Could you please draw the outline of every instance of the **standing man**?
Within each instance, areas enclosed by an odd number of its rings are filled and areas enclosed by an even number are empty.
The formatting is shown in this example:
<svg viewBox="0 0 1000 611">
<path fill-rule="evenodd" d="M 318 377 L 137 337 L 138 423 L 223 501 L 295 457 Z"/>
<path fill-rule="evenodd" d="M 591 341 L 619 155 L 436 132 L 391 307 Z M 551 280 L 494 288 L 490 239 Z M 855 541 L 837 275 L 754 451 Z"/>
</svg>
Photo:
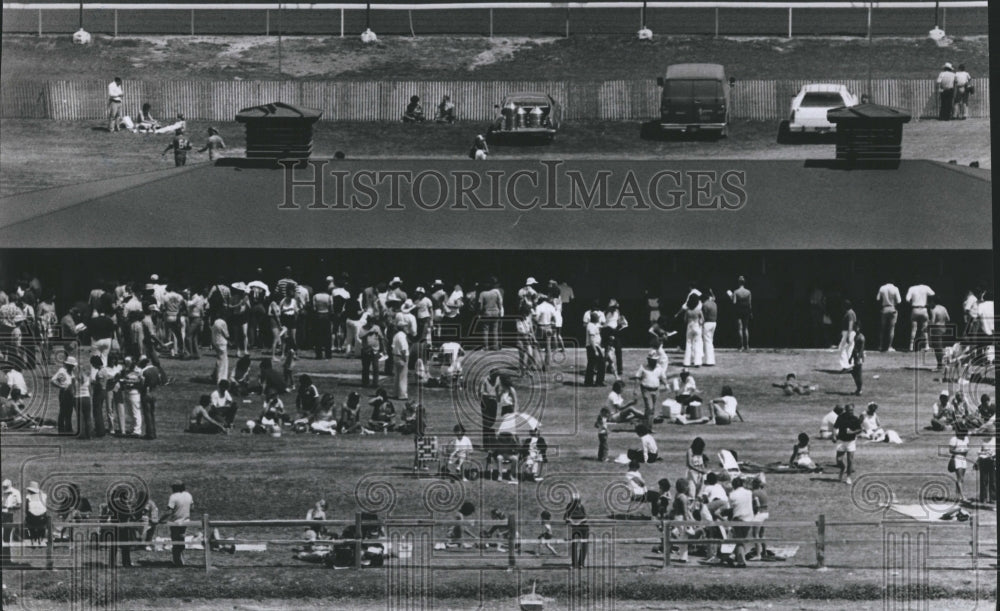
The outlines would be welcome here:
<svg viewBox="0 0 1000 611">
<path fill-rule="evenodd" d="M 544 349 L 544 353 L 543 370 L 547 371 L 551 361 L 551 354 L 555 346 L 555 322 L 557 315 L 556 307 L 552 304 L 548 295 L 541 292 L 538 296 L 538 301 L 534 311 L 534 317 L 538 332 L 538 339 L 540 344 Z"/>
<path fill-rule="evenodd" d="M 140 395 L 142 418 L 144 429 L 143 440 L 156 440 L 155 410 L 156 406 L 156 398 L 153 392 L 163 381 L 158 370 L 145 356 L 139 360 L 138 365 L 142 379 L 142 384 L 140 390 Z"/>
<path fill-rule="evenodd" d="M 160 157 L 165 156 L 168 151 L 173 150 L 174 154 L 175 167 L 186 166 L 187 151 L 191 150 L 192 146 L 189 140 L 185 137 L 183 128 L 178 128 L 175 132 L 175 136 L 162 153 Z"/>
<path fill-rule="evenodd" d="M 170 536 L 172 543 L 172 561 L 174 566 L 179 567 L 184 566 L 183 557 L 185 546 L 185 539 L 186 525 L 190 518 L 190 514 L 193 504 L 193 499 L 191 494 L 187 492 L 183 483 L 176 480 L 171 486 L 172 492 L 168 500 L 167 510 L 159 523 L 170 523 Z"/>
<path fill-rule="evenodd" d="M 75 401 L 74 380 L 74 371 L 78 364 L 77 359 L 72 356 L 67 356 L 64 361 L 62 366 L 51 379 L 51 383 L 59 389 L 58 398 L 59 409 L 57 423 L 58 434 L 72 434 L 73 430 L 72 421 Z"/>
<path fill-rule="evenodd" d="M 586 326 L 586 347 L 587 361 L 584 386 L 604 386 L 604 380 L 606 371 L 602 341 L 600 318 L 598 311 L 591 311 L 589 321 Z"/>
<path fill-rule="evenodd" d="M 913 352 L 918 345 L 918 341 L 922 336 L 926 343 L 928 315 L 928 309 L 927 304 L 928 298 L 935 295 L 934 291 L 928 286 L 924 284 L 917 284 L 909 287 L 905 298 L 911 309 L 911 333 L 909 343 L 909 351 Z"/>
<path fill-rule="evenodd" d="M 187 346 L 186 352 L 194 359 L 200 359 L 199 348 L 200 340 L 202 333 L 204 316 L 207 306 L 207 302 L 200 291 L 193 291 L 190 289 L 185 289 L 183 293 L 186 301 L 185 306 L 188 318 L 188 325 L 186 331 L 185 338 Z"/>
<path fill-rule="evenodd" d="M 13 487 L 10 479 L 4 479 L 2 483 L 2 519 L 2 548 L 3 546 L 2 556 L 4 561 L 9 561 L 11 556 L 11 545 L 13 536 L 14 528 L 12 524 L 18 521 L 17 517 L 22 505 L 22 498 L 19 490 Z"/>
<path fill-rule="evenodd" d="M 702 302 L 703 328 L 702 333 L 704 361 L 704 366 L 716 366 L 714 347 L 714 334 L 716 329 L 718 316 L 718 306 L 715 300 L 714 293 L 710 288 L 702 297 L 703 303 Z"/>
<path fill-rule="evenodd" d="M 890 280 L 879 288 L 876 298 L 881 307 L 880 346 L 880 352 L 895 352 L 892 346 L 894 338 L 895 328 L 898 317 L 897 307 L 902 300 L 899 290 Z"/>
<path fill-rule="evenodd" d="M 368 387 L 370 379 L 374 387 L 378 387 L 379 369 L 379 358 L 384 349 L 385 339 L 381 329 L 372 315 L 367 315 L 359 334 L 359 339 L 361 346 L 362 386 Z"/>
<path fill-rule="evenodd" d="M 316 359 L 330 359 L 332 355 L 332 340 L 333 328 L 331 322 L 331 317 L 333 309 L 333 298 L 326 285 L 321 284 L 312 297 L 312 310 L 314 322 L 314 344 Z"/>
<path fill-rule="evenodd" d="M 837 443 L 836 460 L 839 470 L 839 480 L 849 485 L 853 483 L 851 477 L 853 473 L 853 457 L 856 450 L 856 437 L 861 431 L 861 421 L 854 413 L 854 407 L 851 403 L 844 407 L 843 413 L 839 416 L 834 424 L 834 442 Z"/>
<path fill-rule="evenodd" d="M 853 352 L 857 322 L 857 316 L 853 309 L 851 301 L 844 299 L 844 312 L 841 325 L 841 340 L 838 348 L 839 352 L 839 362 L 841 371 L 846 372 L 851 370 L 851 356 Z"/>
<path fill-rule="evenodd" d="M 503 302 L 503 295 L 501 291 L 500 284 L 496 277 L 491 277 L 488 289 L 480 293 L 478 299 L 479 309 L 482 319 L 484 338 L 484 345 L 486 350 L 501 350 L 500 333 L 501 320 L 504 315 Z M 491 335 L 494 340 L 491 342 Z"/>
<path fill-rule="evenodd" d="M 393 371 L 396 394 L 396 399 L 401 400 L 408 400 L 408 375 L 409 345 L 406 332 L 406 323 L 399 323 L 395 334 L 392 341 L 392 357 L 395 361 Z"/>
<path fill-rule="evenodd" d="M 629 324 L 625 316 L 620 310 L 619 302 L 615 299 L 610 299 L 607 311 L 605 315 L 605 328 L 608 329 L 608 343 L 606 347 L 607 350 L 614 350 L 615 358 L 615 369 L 616 379 L 621 379 L 623 363 L 622 346 L 622 333 L 627 329 Z"/>
<path fill-rule="evenodd" d="M 928 341 L 934 352 L 936 363 L 936 371 L 942 370 L 943 366 L 944 346 L 949 343 L 947 329 L 950 322 L 950 317 L 946 308 L 937 302 L 935 296 L 930 296 L 927 301 L 927 305 L 929 310 L 928 319 Z"/>
<path fill-rule="evenodd" d="M 738 288 L 734 291 L 727 292 L 736 308 L 739 343 L 739 351 L 749 351 L 749 325 L 752 318 L 752 295 L 750 290 L 746 288 L 746 281 L 745 277 L 741 275 L 738 279 Z"/>
<path fill-rule="evenodd" d="M 108 98 L 107 115 L 109 123 L 108 128 L 108 132 L 118 132 L 120 122 L 122 118 L 122 100 L 123 96 L 122 81 L 121 77 L 115 77 L 113 81 L 108 85 Z"/>
<path fill-rule="evenodd" d="M 172 342 L 170 350 L 171 358 L 179 355 L 182 360 L 186 357 L 186 345 L 184 318 L 186 314 L 186 300 L 182 295 L 174 290 L 174 286 L 168 283 L 166 292 L 163 297 L 163 313 L 167 334 L 167 340 Z"/>
<path fill-rule="evenodd" d="M 208 133 L 208 138 L 205 144 L 198 152 L 208 152 L 210 161 L 214 160 L 216 155 L 216 151 L 225 150 L 226 146 L 217 129 L 213 127 L 209 127 L 207 131 Z"/>
<path fill-rule="evenodd" d="M 944 121 L 951 120 L 954 102 L 956 79 L 955 73 L 951 62 L 946 62 L 938 76 L 936 81 L 939 93 L 940 100 L 939 105 L 939 120 Z"/>
</svg>

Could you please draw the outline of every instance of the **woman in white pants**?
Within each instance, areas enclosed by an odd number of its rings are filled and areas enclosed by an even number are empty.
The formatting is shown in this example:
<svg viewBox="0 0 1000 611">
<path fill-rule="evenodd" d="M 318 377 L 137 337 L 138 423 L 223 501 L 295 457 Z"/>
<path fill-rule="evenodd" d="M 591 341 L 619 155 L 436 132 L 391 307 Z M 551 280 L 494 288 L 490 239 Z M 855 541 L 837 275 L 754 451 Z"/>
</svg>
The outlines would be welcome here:
<svg viewBox="0 0 1000 611">
<path fill-rule="evenodd" d="M 691 293 L 688 298 L 682 311 L 686 325 L 686 342 L 684 360 L 684 367 L 700 367 L 703 361 L 703 328 L 704 320 L 699 295 Z"/>
</svg>

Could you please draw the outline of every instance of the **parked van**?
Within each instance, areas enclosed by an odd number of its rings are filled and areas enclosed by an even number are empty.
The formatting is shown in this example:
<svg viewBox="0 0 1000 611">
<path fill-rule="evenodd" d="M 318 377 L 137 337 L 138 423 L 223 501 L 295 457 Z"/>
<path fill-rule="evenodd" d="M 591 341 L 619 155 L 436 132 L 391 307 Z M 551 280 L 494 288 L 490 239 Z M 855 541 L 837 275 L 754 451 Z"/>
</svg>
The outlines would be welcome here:
<svg viewBox="0 0 1000 611">
<path fill-rule="evenodd" d="M 664 77 L 658 79 L 658 85 L 662 87 L 659 127 L 662 132 L 698 133 L 703 132 L 714 133 L 721 137 L 726 137 L 728 129 L 730 101 L 730 89 L 735 81 L 727 81 L 723 66 L 716 64 L 691 64 L 669 65 Z"/>
</svg>

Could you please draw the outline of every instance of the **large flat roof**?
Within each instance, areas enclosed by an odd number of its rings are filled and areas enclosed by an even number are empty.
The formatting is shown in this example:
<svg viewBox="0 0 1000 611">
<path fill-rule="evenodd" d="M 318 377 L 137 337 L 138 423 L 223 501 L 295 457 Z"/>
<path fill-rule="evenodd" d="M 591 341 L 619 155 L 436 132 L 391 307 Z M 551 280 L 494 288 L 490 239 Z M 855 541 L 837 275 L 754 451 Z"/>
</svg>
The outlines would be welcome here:
<svg viewBox="0 0 1000 611">
<path fill-rule="evenodd" d="M 530 249 L 621 250 L 992 250 L 991 172 L 928 161 L 904 160 L 896 170 L 844 170 L 802 161 L 675 160 L 541 162 L 537 161 L 391 160 L 352 160 L 323 163 L 325 207 L 309 208 L 312 186 L 294 188 L 298 208 L 280 208 L 287 192 L 285 171 L 207 164 L 27 193 L 0 200 L 0 247 L 7 248 L 369 248 L 512 250 Z M 547 177 L 550 171 L 557 175 L 554 205 Z M 478 178 L 482 185 L 458 197 L 455 190 L 472 185 Z M 295 180 L 308 181 L 312 170 L 296 170 Z M 450 192 L 438 203 L 441 179 Z M 353 187 L 379 181 L 368 193 Z M 395 198 L 389 189 L 397 179 L 401 187 Z M 595 199 L 584 205 L 596 179 Z M 496 205 L 496 209 L 476 209 L 475 198 L 485 206 Z M 414 198 L 411 181 L 421 183 Z M 339 182 L 328 174 L 332 169 L 340 175 Z"/>
</svg>

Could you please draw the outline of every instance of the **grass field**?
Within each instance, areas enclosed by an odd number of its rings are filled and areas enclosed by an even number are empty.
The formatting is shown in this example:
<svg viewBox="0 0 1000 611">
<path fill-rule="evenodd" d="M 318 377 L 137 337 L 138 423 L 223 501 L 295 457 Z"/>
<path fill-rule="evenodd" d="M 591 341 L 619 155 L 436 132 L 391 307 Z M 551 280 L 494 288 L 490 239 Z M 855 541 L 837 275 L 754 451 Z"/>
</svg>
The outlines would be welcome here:
<svg viewBox="0 0 1000 611">
<path fill-rule="evenodd" d="M 110 79 L 114 74 L 130 80 L 331 79 L 370 80 L 564 80 L 651 79 L 661 75 L 667 64 L 682 62 L 708 62 L 724 64 L 729 75 L 741 79 L 824 79 L 866 78 L 870 65 L 873 78 L 932 79 L 945 61 L 964 62 L 974 76 L 989 74 L 989 46 L 987 37 L 962 38 L 946 49 L 925 38 L 878 38 L 870 49 L 866 40 L 854 38 L 759 38 L 661 37 L 644 44 L 629 36 L 576 36 L 568 38 L 404 37 L 387 37 L 368 47 L 354 37 L 292 37 L 283 39 L 280 72 L 276 37 L 218 37 L 160 36 L 110 38 L 99 35 L 90 47 L 73 46 L 68 36 L 4 36 L 2 42 L 2 71 L 4 80 Z"/>
<path fill-rule="evenodd" d="M 172 479 L 184 479 L 195 498 L 195 514 L 208 513 L 214 519 L 299 519 L 318 498 L 328 499 L 330 519 L 350 519 L 361 505 L 391 511 L 391 517 L 450 519 L 462 500 L 473 500 L 482 520 L 493 507 L 516 512 L 521 536 L 533 536 L 541 508 L 559 509 L 568 483 L 580 490 L 595 530 L 619 537 L 659 537 L 650 522 L 599 523 L 619 506 L 609 499 L 624 476 L 622 465 L 595 463 L 596 439 L 591 423 L 608 389 L 581 388 L 582 355 L 572 351 L 548 373 L 517 382 L 522 408 L 539 415 L 552 454 L 544 482 L 517 485 L 479 480 L 463 483 L 411 477 L 412 439 L 401 435 L 328 437 L 287 433 L 281 438 L 248 435 L 194 436 L 182 432 L 190 406 L 211 387 L 195 378 L 209 374 L 213 360 L 163 362 L 175 382 L 159 390 L 157 441 L 112 438 L 88 441 L 6 434 L 3 446 L 4 477 L 21 477 L 53 484 L 73 479 L 95 505 L 113 481 L 143 481 L 163 508 Z M 723 384 L 733 386 L 746 422 L 727 427 L 659 425 L 656 434 L 665 461 L 642 469 L 647 481 L 684 476 L 683 453 L 696 435 L 705 438 L 710 457 L 723 447 L 737 450 L 741 459 L 761 463 L 786 460 L 795 437 L 802 430 L 814 435 L 820 418 L 836 403 L 877 401 L 884 424 L 901 433 L 904 445 L 860 444 L 854 488 L 836 482 L 830 442 L 813 441 L 813 456 L 827 471 L 817 475 L 773 475 L 768 478 L 771 521 L 803 523 L 769 529 L 770 535 L 801 548 L 787 563 L 753 563 L 746 571 L 685 565 L 661 572 L 650 545 L 619 544 L 592 549 L 591 558 L 614 554 L 613 594 L 618 599 L 880 599 L 885 588 L 883 568 L 896 561 L 883 555 L 882 531 L 871 523 L 890 516 L 882 507 L 889 489 L 899 503 L 917 503 L 929 486 L 953 497 L 953 485 L 942 450 L 948 435 L 923 432 L 934 396 L 945 385 L 920 354 L 872 354 L 866 366 L 865 397 L 855 399 L 849 376 L 834 374 L 836 355 L 830 351 L 721 351 L 718 366 L 693 373 L 706 396 L 715 396 Z M 119 595 L 123 600 L 154 598 L 345 598 L 378 600 L 396 591 L 384 571 L 333 572 L 292 559 L 290 547 L 272 545 L 267 553 L 215 554 L 216 571 L 168 569 L 164 553 L 138 552 L 141 569 L 117 572 Z M 558 558 L 521 555 L 518 572 L 505 572 L 506 554 L 469 550 L 431 553 L 434 598 L 499 600 L 517 594 L 519 580 L 537 579 L 541 590 L 561 601 L 572 591 L 584 597 L 599 587 L 568 584 L 564 545 Z M 970 531 L 966 525 L 933 530 L 926 596 L 995 600 L 996 512 L 979 510 L 979 558 L 969 557 Z M 466 390 L 422 389 L 432 434 L 445 436 L 457 420 L 467 421 L 475 406 L 474 378 L 489 368 L 517 362 L 515 353 L 472 353 L 466 364 Z M 340 402 L 359 386 L 359 361 L 340 357 L 321 362 L 305 357 L 296 371 L 313 373 L 321 392 L 332 392 Z M 62 600 L 73 591 L 65 571 L 5 573 L 5 580 L 40 598 Z M 813 523 L 821 512 L 829 522 L 855 522 L 852 526 L 830 526 L 826 561 L 832 572 L 816 578 Z M 812 396 L 787 398 L 769 385 L 790 370 L 820 386 Z M 223 534 L 244 539 L 297 539 L 298 528 L 227 528 Z M 53 416 L 56 399 L 46 389 L 47 372 L 38 371 L 28 380 Z M 612 432 L 611 456 L 638 445 L 633 432 Z M 236 421 L 256 415 L 261 399 L 251 396 Z M 635 370 L 644 352 L 628 350 L 625 371 Z M 59 457 L 32 459 L 55 444 Z M 969 392 L 994 394 L 993 385 L 976 385 Z M 446 536 L 443 525 L 428 533 L 435 541 Z M 187 559 L 197 567 L 201 552 L 188 551 Z M 976 472 L 969 472 L 970 490 L 975 490 Z M 418 571 L 414 566 L 404 563 L 398 571 Z"/>
<path fill-rule="evenodd" d="M 171 139 L 167 135 L 151 136 L 106 133 L 97 122 L 70 122 L 4 119 L 0 121 L 3 137 L 0 141 L 0 196 L 171 167 L 173 160 L 160 154 Z M 568 123 L 551 146 L 492 146 L 492 159 L 582 158 L 660 159 L 728 158 L 733 159 L 833 159 L 835 147 L 830 141 L 795 145 L 775 145 L 777 126 L 767 122 L 740 122 L 731 126 L 729 138 L 717 142 L 692 140 L 646 141 L 639 138 L 640 125 L 636 122 L 604 122 Z M 320 122 L 315 127 L 314 156 L 331 158 L 338 149 L 355 158 L 401 157 L 406 158 L 464 158 L 474 134 L 484 132 L 485 125 L 463 121 L 451 126 L 430 124 Z M 902 157 L 945 161 L 956 160 L 961 166 L 977 160 L 984 167 L 991 167 L 989 122 L 982 119 L 957 122 L 916 121 L 905 127 Z M 228 156 L 243 157 L 245 144 L 243 127 L 235 122 L 217 124 L 229 147 Z M 208 122 L 191 121 L 188 127 L 194 144 L 201 146 Z M 191 153 L 188 164 L 208 162 L 205 154 Z"/>
</svg>

